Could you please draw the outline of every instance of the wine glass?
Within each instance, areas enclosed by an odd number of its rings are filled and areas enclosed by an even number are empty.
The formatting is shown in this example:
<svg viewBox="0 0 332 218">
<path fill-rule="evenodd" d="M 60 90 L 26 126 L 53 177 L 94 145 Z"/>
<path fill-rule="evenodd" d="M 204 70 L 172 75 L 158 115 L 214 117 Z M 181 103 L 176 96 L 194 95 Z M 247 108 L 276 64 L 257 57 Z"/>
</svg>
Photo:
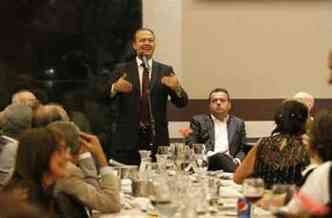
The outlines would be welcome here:
<svg viewBox="0 0 332 218">
<path fill-rule="evenodd" d="M 165 172 L 167 166 L 168 161 L 171 157 L 170 148 L 169 146 L 158 146 L 156 157 L 157 162 L 159 169 L 160 170 L 158 171 Z"/>
<path fill-rule="evenodd" d="M 145 150 L 139 150 L 139 152 L 141 159 L 141 163 L 139 167 L 139 172 L 142 177 L 145 178 L 147 173 L 147 170 L 149 170 L 149 163 L 151 163 L 151 151 Z"/>
<path fill-rule="evenodd" d="M 188 149 L 186 145 L 184 144 L 178 143 L 174 143 L 172 147 L 174 153 L 173 158 L 174 159 L 177 170 L 179 170 L 180 171 L 185 169 L 188 164 L 188 151 L 190 148 Z"/>
<path fill-rule="evenodd" d="M 204 173 L 207 169 L 208 165 L 207 161 L 207 157 L 205 155 L 205 145 L 203 144 L 192 144 L 192 148 L 194 152 L 196 163 L 197 167 L 198 165 L 199 171 L 200 173 Z"/>
<path fill-rule="evenodd" d="M 242 191 L 245 198 L 252 203 L 252 215 L 254 218 L 254 205 L 257 201 L 263 197 L 265 189 L 264 184 L 264 180 L 260 178 L 248 178 L 244 180 L 242 187 Z"/>
<path fill-rule="evenodd" d="M 158 154 L 167 155 L 169 155 L 169 146 L 158 146 L 157 151 Z"/>
<path fill-rule="evenodd" d="M 195 154 L 200 155 L 205 153 L 205 145 L 200 143 L 194 143 L 196 144 L 192 144 L 192 149 L 193 149 Z"/>
<path fill-rule="evenodd" d="M 273 213 L 277 211 L 277 209 L 285 205 L 287 198 L 290 198 L 287 196 L 291 196 L 296 192 L 296 188 L 295 185 L 283 184 L 275 184 L 272 186 L 271 195 L 269 201 L 269 210 Z"/>
<path fill-rule="evenodd" d="M 159 212 L 160 218 L 170 218 L 174 216 L 178 210 L 179 206 L 180 206 L 179 201 L 179 193 L 175 190 L 178 190 L 173 186 L 177 184 L 176 183 L 165 176 L 160 175 L 154 182 L 155 189 L 155 195 L 152 200 L 153 205 L 157 210 Z"/>
<path fill-rule="evenodd" d="M 166 171 L 167 167 L 168 156 L 164 154 L 156 154 L 156 158 L 158 166 L 158 170 L 162 173 Z"/>
<path fill-rule="evenodd" d="M 139 150 L 139 153 L 142 161 L 150 161 L 151 151 L 147 150 Z"/>
</svg>

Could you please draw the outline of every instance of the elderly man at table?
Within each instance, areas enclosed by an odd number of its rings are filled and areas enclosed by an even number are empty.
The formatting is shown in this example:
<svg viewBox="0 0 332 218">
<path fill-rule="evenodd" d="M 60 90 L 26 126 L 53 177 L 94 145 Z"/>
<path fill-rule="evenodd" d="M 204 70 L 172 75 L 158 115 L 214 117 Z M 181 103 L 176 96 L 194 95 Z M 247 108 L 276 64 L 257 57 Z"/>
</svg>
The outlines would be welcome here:
<svg viewBox="0 0 332 218">
<path fill-rule="evenodd" d="M 17 104 L 26 105 L 32 108 L 32 109 L 36 109 L 39 105 L 40 103 L 36 96 L 31 91 L 27 90 L 20 90 L 12 95 L 12 104 Z"/>
<path fill-rule="evenodd" d="M 314 98 L 311 94 L 304 92 L 299 92 L 295 94 L 293 98 L 296 100 L 300 101 L 301 102 L 307 106 L 310 118 L 310 119 L 314 119 L 313 118 L 311 115 L 313 111 L 314 105 L 315 101 L 314 103 Z"/>
<path fill-rule="evenodd" d="M 67 112 L 62 105 L 55 103 L 51 103 L 49 104 L 41 105 L 35 110 L 33 114 L 32 125 L 33 128 L 41 127 L 45 127 L 49 124 L 56 121 L 68 121 L 70 120 L 69 116 Z"/>
<path fill-rule="evenodd" d="M 209 170 L 223 170 L 227 172 L 233 172 L 241 162 L 245 155 L 243 150 L 246 140 L 245 124 L 243 120 L 229 113 L 231 106 L 230 96 L 227 90 L 222 88 L 216 88 L 209 93 L 209 114 L 201 114 L 193 117 L 190 124 L 192 131 L 188 139 L 188 144 L 201 143 L 205 144 L 207 153 L 209 166 L 208 167 Z"/>
<path fill-rule="evenodd" d="M 18 139 L 21 133 L 25 131 L 26 129 L 31 128 L 32 116 L 32 110 L 29 106 L 17 104 L 11 104 L 5 108 L 5 110 L 0 113 L 0 127 L 1 131 L 0 140 L 0 188 L 5 185 L 11 178 L 14 171 L 16 156 L 18 145 Z"/>
</svg>

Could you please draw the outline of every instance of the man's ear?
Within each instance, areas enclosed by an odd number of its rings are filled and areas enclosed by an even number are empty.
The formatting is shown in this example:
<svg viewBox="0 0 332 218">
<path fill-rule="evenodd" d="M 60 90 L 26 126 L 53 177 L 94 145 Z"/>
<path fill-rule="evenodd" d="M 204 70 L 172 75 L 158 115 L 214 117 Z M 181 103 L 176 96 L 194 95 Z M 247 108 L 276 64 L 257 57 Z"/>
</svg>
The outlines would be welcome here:
<svg viewBox="0 0 332 218">
<path fill-rule="evenodd" d="M 136 52 L 137 48 L 135 41 L 133 39 L 132 43 L 132 47 Z"/>
</svg>

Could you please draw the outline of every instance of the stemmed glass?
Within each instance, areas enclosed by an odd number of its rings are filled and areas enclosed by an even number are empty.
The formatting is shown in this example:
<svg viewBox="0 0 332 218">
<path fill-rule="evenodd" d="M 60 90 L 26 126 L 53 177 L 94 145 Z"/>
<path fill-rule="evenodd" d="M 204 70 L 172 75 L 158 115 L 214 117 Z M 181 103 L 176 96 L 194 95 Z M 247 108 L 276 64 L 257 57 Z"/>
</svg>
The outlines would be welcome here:
<svg viewBox="0 0 332 218">
<path fill-rule="evenodd" d="M 146 177 L 148 176 L 150 169 L 151 171 L 150 166 L 151 161 L 150 156 L 151 152 L 147 150 L 139 150 L 139 152 L 141 159 L 141 163 L 139 168 L 139 172 L 141 176 L 143 179 L 147 179 Z"/>
<path fill-rule="evenodd" d="M 295 185 L 283 184 L 274 184 L 272 187 L 271 195 L 269 201 L 269 210 L 273 213 L 275 213 L 276 212 L 278 208 L 282 207 L 286 202 L 287 198 L 287 196 L 291 196 L 296 192 L 296 188 Z"/>
<path fill-rule="evenodd" d="M 172 186 L 176 185 L 176 183 L 165 176 L 160 175 L 154 182 L 155 188 L 156 186 L 155 195 L 153 199 L 152 198 L 152 203 L 159 213 L 161 218 L 169 218 L 174 217 L 180 205 L 179 202 L 179 193 L 175 187 Z"/>
<path fill-rule="evenodd" d="M 169 146 L 158 146 L 156 157 L 159 170 L 162 172 L 164 172 L 165 171 L 167 167 L 168 161 L 170 158 L 170 151 Z"/>
<path fill-rule="evenodd" d="M 245 179 L 242 186 L 242 191 L 245 198 L 252 203 L 252 215 L 254 218 L 254 211 L 255 213 L 254 207 L 255 207 L 254 205 L 257 201 L 263 197 L 265 189 L 263 179 L 259 178 L 247 178 L 249 179 Z"/>
<path fill-rule="evenodd" d="M 192 144 L 192 148 L 194 152 L 195 156 L 196 163 L 199 169 L 200 173 L 204 173 L 207 169 L 208 165 L 206 156 L 205 155 L 205 145 L 203 144 Z"/>
<path fill-rule="evenodd" d="M 158 154 L 169 155 L 169 149 L 170 151 L 169 146 L 158 146 L 157 151 Z"/>
<path fill-rule="evenodd" d="M 185 169 L 186 165 L 186 164 L 188 161 L 188 150 L 191 150 L 186 148 L 189 147 L 184 144 L 178 143 L 176 143 L 172 145 L 173 155 L 173 159 L 174 159 L 177 170 L 181 171 L 181 170 Z"/>
</svg>

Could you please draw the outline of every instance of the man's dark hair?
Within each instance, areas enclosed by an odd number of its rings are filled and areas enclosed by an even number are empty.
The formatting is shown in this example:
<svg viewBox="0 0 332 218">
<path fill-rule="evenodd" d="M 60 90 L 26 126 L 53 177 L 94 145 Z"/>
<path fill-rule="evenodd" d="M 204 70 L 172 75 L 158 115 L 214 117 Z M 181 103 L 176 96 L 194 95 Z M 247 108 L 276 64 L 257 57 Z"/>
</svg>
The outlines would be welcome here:
<svg viewBox="0 0 332 218">
<path fill-rule="evenodd" d="M 226 89 L 222 88 L 216 88 L 212 90 L 209 94 L 209 102 L 210 102 L 212 94 L 219 92 L 222 92 L 226 94 L 228 99 L 228 101 L 230 101 L 230 97 L 229 93 Z"/>
<path fill-rule="evenodd" d="M 312 127 L 310 131 L 310 140 L 313 147 L 318 153 L 319 157 L 321 158 L 323 162 L 332 160 L 332 111 L 330 110 L 322 110 L 315 116 L 314 121 Z"/>
<path fill-rule="evenodd" d="M 153 36 L 155 39 L 155 35 L 153 30 L 149 28 L 143 27 L 138 29 L 134 32 L 133 36 L 132 41 L 133 39 L 133 43 L 136 39 L 136 36 L 138 32 L 145 31 L 146 31 L 150 32 Z"/>
<path fill-rule="evenodd" d="M 57 121 L 50 123 L 47 127 L 47 128 L 53 129 L 62 133 L 64 133 L 63 134 L 66 144 L 70 149 L 73 155 L 74 154 L 78 154 L 80 145 L 79 137 L 80 138 L 79 133 L 80 135 L 80 130 L 73 122 L 67 121 Z"/>
<path fill-rule="evenodd" d="M 19 143 L 16 160 L 15 170 L 14 175 L 18 176 L 22 179 L 32 181 L 36 184 L 41 184 L 42 176 L 49 171 L 49 164 L 52 154 L 60 147 L 60 143 L 64 140 L 62 133 L 53 129 L 45 128 L 33 128 L 27 130 L 21 135 L 19 139 Z"/>
</svg>

